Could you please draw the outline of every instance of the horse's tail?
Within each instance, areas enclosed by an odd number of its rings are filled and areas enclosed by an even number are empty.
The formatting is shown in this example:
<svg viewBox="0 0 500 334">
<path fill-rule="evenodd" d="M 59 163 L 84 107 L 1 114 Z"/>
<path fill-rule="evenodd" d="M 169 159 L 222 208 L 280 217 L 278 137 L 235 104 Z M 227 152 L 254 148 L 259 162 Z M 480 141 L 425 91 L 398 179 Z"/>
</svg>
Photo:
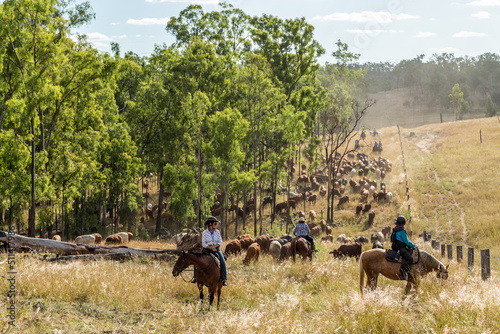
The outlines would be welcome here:
<svg viewBox="0 0 500 334">
<path fill-rule="evenodd" d="M 295 263 L 296 257 L 296 238 L 293 238 L 290 243 L 291 243 L 292 258 Z"/>
<path fill-rule="evenodd" d="M 363 295 L 364 279 L 364 274 L 363 259 L 364 253 L 362 253 L 359 259 L 359 265 L 360 283 L 360 291 L 361 295 Z"/>
</svg>

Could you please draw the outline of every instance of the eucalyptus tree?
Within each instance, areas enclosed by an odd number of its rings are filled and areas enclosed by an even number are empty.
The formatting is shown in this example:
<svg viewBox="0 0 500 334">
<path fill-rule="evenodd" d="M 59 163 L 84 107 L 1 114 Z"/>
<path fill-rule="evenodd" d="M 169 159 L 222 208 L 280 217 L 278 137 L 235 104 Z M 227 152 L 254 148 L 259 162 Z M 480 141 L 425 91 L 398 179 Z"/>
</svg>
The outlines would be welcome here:
<svg viewBox="0 0 500 334">
<path fill-rule="evenodd" d="M 44 174 L 43 168 L 47 158 L 45 130 L 45 122 L 46 112 L 61 95 L 60 87 L 51 79 L 58 71 L 59 67 L 66 59 L 65 52 L 73 42 L 68 36 L 71 28 L 87 22 L 93 17 L 89 4 L 84 2 L 70 7 L 70 2 L 53 0 L 11 0 L 3 2 L 1 11 L 2 19 L 1 41 L 4 55 L 4 62 L 9 63 L 4 69 L 8 70 L 11 74 L 7 76 L 7 90 L 3 90 L 4 104 L 2 119 L 9 110 L 9 106 L 25 120 L 18 129 L 19 135 L 25 137 L 30 143 L 31 164 L 30 168 L 31 180 L 31 198 L 28 228 L 28 235 L 35 236 L 36 183 L 46 183 L 48 178 Z M 47 187 L 41 184 L 42 190 Z"/>
<path fill-rule="evenodd" d="M 350 69 L 349 64 L 359 58 L 359 55 L 349 52 L 347 44 L 337 41 L 338 50 L 332 54 L 336 60 L 334 64 L 327 63 L 323 73 L 320 77 L 328 93 L 330 101 L 327 107 L 320 113 L 319 120 L 323 130 L 323 136 L 325 155 L 328 173 L 328 196 L 327 221 L 332 223 L 333 217 L 334 197 L 333 193 L 336 174 L 339 169 L 344 157 L 353 150 L 349 148 L 349 144 L 357 133 L 359 123 L 368 108 L 375 102 L 369 99 L 364 102 L 359 102 L 360 96 L 358 85 L 363 82 L 365 70 L 361 69 Z"/>
<path fill-rule="evenodd" d="M 206 43 L 214 45 L 218 55 L 228 55 L 237 60 L 242 53 L 250 50 L 251 46 L 250 34 L 248 29 L 250 17 L 241 10 L 226 2 L 220 2 L 221 11 L 204 12 L 201 5 L 191 5 L 181 11 L 178 17 L 171 17 L 166 27 L 166 31 L 174 36 L 177 39 L 173 46 L 180 48 L 186 48 L 196 40 L 201 40 Z"/>
<path fill-rule="evenodd" d="M 318 57 L 324 54 L 325 50 L 314 38 L 314 27 L 306 22 L 306 18 L 289 19 L 285 20 L 269 15 L 264 14 L 260 17 L 258 16 L 252 17 L 250 29 L 254 46 L 253 51 L 263 55 L 268 61 L 271 66 L 274 75 L 281 84 L 284 92 L 288 100 L 302 78 L 310 75 L 314 75 L 319 68 L 317 61 Z"/>
<path fill-rule="evenodd" d="M 222 206 L 223 207 L 222 214 L 226 216 L 223 222 L 227 224 L 222 226 L 225 237 L 228 237 L 227 221 L 228 194 L 229 194 L 231 182 L 239 172 L 240 166 L 244 158 L 243 145 L 244 147 L 244 140 L 249 130 L 249 123 L 241 114 L 238 110 L 227 108 L 210 116 L 208 120 L 208 127 L 211 134 L 210 141 L 206 147 L 205 151 L 207 156 L 207 169 L 214 174 L 223 191 L 224 196 Z"/>
<path fill-rule="evenodd" d="M 251 154 L 250 158 L 253 171 L 258 175 L 263 175 L 261 169 L 261 162 L 258 158 L 263 156 L 262 138 L 264 134 L 272 130 L 264 128 L 271 124 L 271 119 L 275 118 L 279 111 L 280 107 L 285 101 L 284 97 L 279 88 L 274 86 L 271 68 L 263 56 L 250 53 L 245 54 L 245 62 L 238 73 L 234 88 L 234 93 L 238 100 L 236 104 L 248 121 L 250 126 L 250 132 L 248 137 L 251 150 Z M 254 235 L 257 235 L 257 197 L 258 181 L 253 184 L 253 196 L 255 201 L 254 212 Z M 259 178 L 261 184 L 263 178 Z"/>
</svg>

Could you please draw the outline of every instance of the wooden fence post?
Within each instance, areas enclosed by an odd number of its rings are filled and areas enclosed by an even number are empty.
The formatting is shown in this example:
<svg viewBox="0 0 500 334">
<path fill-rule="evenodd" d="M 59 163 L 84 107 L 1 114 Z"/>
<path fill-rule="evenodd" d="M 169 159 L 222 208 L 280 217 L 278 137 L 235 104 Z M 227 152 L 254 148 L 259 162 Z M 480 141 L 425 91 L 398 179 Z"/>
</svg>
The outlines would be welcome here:
<svg viewBox="0 0 500 334">
<path fill-rule="evenodd" d="M 470 272 L 473 268 L 474 264 L 474 248 L 470 247 L 468 249 L 468 269 Z"/>
<path fill-rule="evenodd" d="M 446 245 L 445 244 L 441 244 L 441 257 L 445 257 L 445 255 Z"/>
<path fill-rule="evenodd" d="M 447 248 L 448 259 L 451 260 L 453 259 L 452 251 L 453 247 L 450 243 L 449 245 L 448 243 Z"/>
<path fill-rule="evenodd" d="M 422 235 L 424 243 L 425 242 L 427 241 L 427 232 L 424 230 Z"/>
<path fill-rule="evenodd" d="M 486 280 L 490 278 L 490 258 L 489 249 L 485 249 L 481 250 L 481 275 L 483 280 Z"/>
<path fill-rule="evenodd" d="M 438 241 L 436 241 L 435 246 L 435 250 L 438 251 L 439 251 L 440 247 L 440 242 Z"/>
<path fill-rule="evenodd" d="M 463 258 L 462 251 L 462 247 L 461 245 L 457 245 L 456 247 L 457 251 L 457 262 L 460 263 L 462 262 Z"/>
<path fill-rule="evenodd" d="M 436 239 L 432 239 L 431 242 L 431 248 L 434 249 L 436 248 Z"/>
<path fill-rule="evenodd" d="M 482 143 L 482 133 L 480 128 L 480 143 Z"/>
</svg>

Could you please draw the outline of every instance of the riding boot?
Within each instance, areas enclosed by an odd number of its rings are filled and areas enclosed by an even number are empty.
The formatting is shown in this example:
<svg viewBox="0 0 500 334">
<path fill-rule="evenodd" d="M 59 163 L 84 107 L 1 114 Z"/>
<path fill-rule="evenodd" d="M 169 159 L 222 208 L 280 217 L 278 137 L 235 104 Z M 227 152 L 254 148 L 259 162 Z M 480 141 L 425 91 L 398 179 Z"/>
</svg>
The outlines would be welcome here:
<svg viewBox="0 0 500 334">
<path fill-rule="evenodd" d="M 400 280 L 408 280 L 408 275 L 409 269 L 408 271 L 407 266 L 406 264 L 402 264 L 401 266 L 400 273 Z"/>
<path fill-rule="evenodd" d="M 192 283 L 197 283 L 196 276 L 196 269 L 194 269 L 193 272 L 193 277 L 191 281 L 189 282 Z"/>
</svg>

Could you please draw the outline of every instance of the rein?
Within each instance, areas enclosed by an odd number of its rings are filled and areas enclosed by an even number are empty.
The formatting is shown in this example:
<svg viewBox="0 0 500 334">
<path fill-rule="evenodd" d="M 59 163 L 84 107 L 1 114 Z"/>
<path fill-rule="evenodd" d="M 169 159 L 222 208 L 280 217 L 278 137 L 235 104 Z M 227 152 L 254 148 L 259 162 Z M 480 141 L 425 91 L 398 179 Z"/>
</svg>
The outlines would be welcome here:
<svg viewBox="0 0 500 334">
<path fill-rule="evenodd" d="M 174 267 L 179 273 L 179 274 L 184 281 L 187 282 L 189 282 L 182 276 L 182 272 L 187 271 L 194 271 L 194 269 L 192 270 L 188 270 L 182 269 L 174 265 Z M 211 265 L 215 262 L 215 258 L 211 256 L 212 260 L 208 266 L 204 268 L 197 268 L 197 270 L 202 270 L 202 271 L 207 269 L 211 267 Z M 183 263 L 186 261 L 187 257 L 183 255 L 180 255 L 184 257 L 183 258 L 182 263 Z M 195 268 L 197 267 L 193 264 L 195 267 Z"/>
</svg>

